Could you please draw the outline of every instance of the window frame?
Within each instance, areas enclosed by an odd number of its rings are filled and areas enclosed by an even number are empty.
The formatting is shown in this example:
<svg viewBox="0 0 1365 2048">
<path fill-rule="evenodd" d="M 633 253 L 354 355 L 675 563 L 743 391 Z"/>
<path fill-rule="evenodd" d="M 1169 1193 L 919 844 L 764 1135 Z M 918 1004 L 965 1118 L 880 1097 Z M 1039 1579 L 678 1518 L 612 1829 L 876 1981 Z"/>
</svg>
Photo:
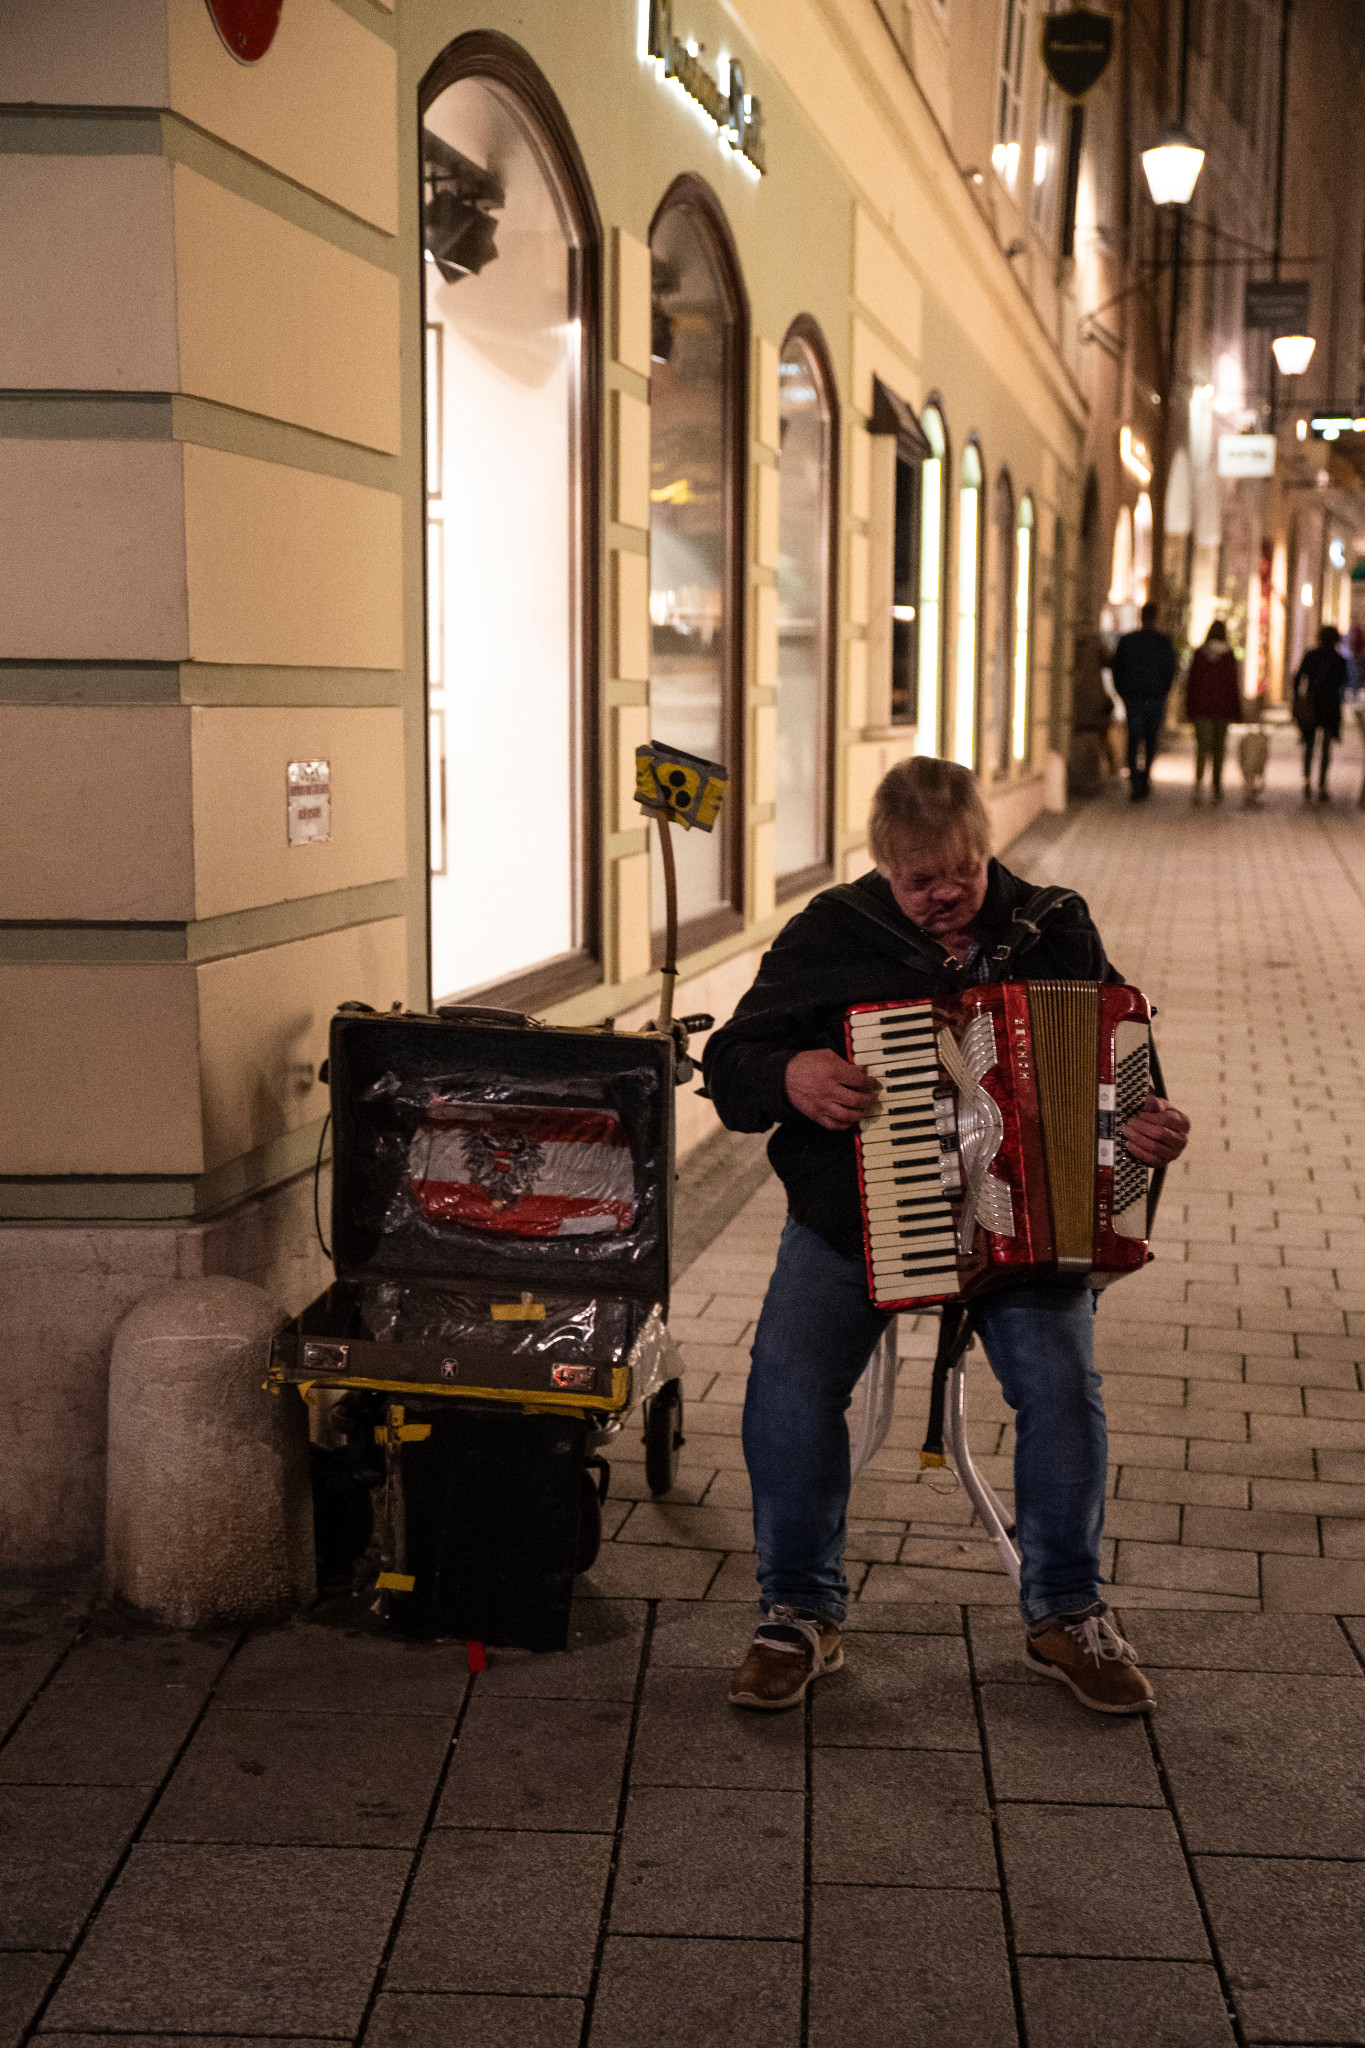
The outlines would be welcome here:
<svg viewBox="0 0 1365 2048">
<path fill-rule="evenodd" d="M 1025 79 L 1024 59 L 1029 27 L 1029 0 L 1003 0 L 995 82 L 995 114 L 991 157 L 993 170 L 1010 198 L 1017 203 L 1023 148 L 1023 122 Z M 1007 152 L 1015 150 L 1012 169 Z M 1004 161 L 997 161 L 997 153 L 1004 152 Z"/>
<path fill-rule="evenodd" d="M 520 972 L 445 997 L 432 987 L 433 930 L 430 873 L 423 868 L 428 1003 L 477 998 L 528 1010 L 550 1006 L 603 983 L 603 890 L 601 781 L 602 421 L 604 369 L 603 228 L 588 171 L 567 116 L 547 78 L 521 44 L 496 30 L 473 30 L 452 40 L 425 72 L 417 91 L 419 214 L 422 172 L 421 137 L 427 111 L 449 87 L 468 78 L 486 80 L 515 98 L 560 201 L 571 217 L 570 280 L 580 327 L 578 381 L 572 425 L 573 485 L 568 512 L 572 545 L 570 643 L 574 652 L 579 787 L 571 852 L 576 881 L 578 945 Z M 432 766 L 429 692 L 431 596 L 426 535 L 428 427 L 424 281 L 419 285 L 422 373 L 420 378 L 422 494 L 424 773 L 428 849 L 432 843 Z M 419 232 L 419 263 L 426 261 Z"/>
<path fill-rule="evenodd" d="M 722 875 L 728 894 L 720 906 L 679 924 L 677 948 L 680 960 L 744 929 L 745 919 L 747 804 L 745 730 L 747 601 L 749 548 L 748 527 L 750 309 L 737 243 L 719 198 L 703 178 L 684 172 L 671 182 L 650 219 L 647 241 L 652 256 L 655 233 L 667 212 L 681 208 L 695 212 L 711 234 L 730 316 L 723 397 L 725 445 L 725 518 L 727 626 L 722 671 L 722 722 L 731 800 L 721 812 L 720 828 L 723 834 Z M 656 969 L 663 964 L 664 943 L 662 931 L 651 933 L 651 960 Z"/>
<path fill-rule="evenodd" d="M 823 715 L 817 722 L 824 749 L 823 772 L 819 780 L 822 808 L 820 836 L 825 856 L 823 860 L 775 878 L 775 898 L 779 904 L 834 878 L 835 767 L 837 754 L 838 596 L 841 417 L 834 365 L 822 331 L 814 317 L 803 313 L 793 318 L 780 345 L 779 365 L 793 339 L 809 349 L 815 362 L 826 414 L 825 516 L 822 525 L 823 559 L 821 581 L 824 597 L 817 671 L 823 687 Z"/>
</svg>

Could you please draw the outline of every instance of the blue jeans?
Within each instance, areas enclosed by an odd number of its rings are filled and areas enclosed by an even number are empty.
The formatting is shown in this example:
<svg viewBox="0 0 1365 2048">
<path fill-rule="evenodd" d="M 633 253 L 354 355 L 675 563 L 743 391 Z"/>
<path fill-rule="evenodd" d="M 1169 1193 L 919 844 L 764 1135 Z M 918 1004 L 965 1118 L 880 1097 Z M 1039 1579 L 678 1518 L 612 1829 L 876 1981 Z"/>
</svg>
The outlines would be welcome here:
<svg viewBox="0 0 1365 2048">
<path fill-rule="evenodd" d="M 812 1231 L 788 1219 L 756 1333 L 743 1417 L 743 1443 L 752 1489 L 762 1605 L 787 1604 L 838 1620 L 846 1611 L 848 1588 L 843 1566 L 850 1470 L 846 1414 L 853 1388 L 888 1320 L 869 1301 L 864 1263 L 843 1258 Z M 1092 1607 L 1099 1597 L 1099 1547 L 1104 1515 L 1107 1443 L 1099 1376 L 1093 1366 L 1094 1295 L 1086 1288 L 1026 1288 L 986 1295 L 972 1305 L 972 1321 L 1009 1405 L 1016 1411 L 1015 1519 L 1022 1564 L 1020 1609 L 1030 1625 Z"/>
</svg>

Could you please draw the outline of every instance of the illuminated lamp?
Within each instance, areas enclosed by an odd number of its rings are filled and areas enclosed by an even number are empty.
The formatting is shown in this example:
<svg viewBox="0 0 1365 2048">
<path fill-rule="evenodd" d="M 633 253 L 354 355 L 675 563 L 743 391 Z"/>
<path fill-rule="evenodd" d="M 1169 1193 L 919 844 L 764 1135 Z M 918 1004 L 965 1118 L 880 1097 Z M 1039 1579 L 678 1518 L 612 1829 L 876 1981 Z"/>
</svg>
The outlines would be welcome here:
<svg viewBox="0 0 1365 2048">
<path fill-rule="evenodd" d="M 1160 206 L 1188 204 L 1203 166 L 1205 152 L 1183 128 L 1174 127 L 1167 130 L 1158 143 L 1142 153 L 1142 165 L 1154 203 Z"/>
<path fill-rule="evenodd" d="M 1316 343 L 1314 337 L 1296 334 L 1278 336 L 1273 339 L 1272 346 L 1277 366 L 1281 374 L 1291 376 L 1302 374 L 1307 368 L 1314 354 Z"/>
</svg>

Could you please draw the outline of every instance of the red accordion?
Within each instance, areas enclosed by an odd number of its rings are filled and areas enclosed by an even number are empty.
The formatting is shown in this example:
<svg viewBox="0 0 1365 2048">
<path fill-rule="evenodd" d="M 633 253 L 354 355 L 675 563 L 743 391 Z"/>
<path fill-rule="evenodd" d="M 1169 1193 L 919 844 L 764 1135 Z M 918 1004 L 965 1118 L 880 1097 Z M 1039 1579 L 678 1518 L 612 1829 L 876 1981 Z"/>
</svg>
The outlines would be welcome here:
<svg viewBox="0 0 1365 2048">
<path fill-rule="evenodd" d="M 1122 1128 L 1149 1091 L 1151 1072 L 1150 1004 L 1140 990 L 1124 985 L 1041 981 L 979 987 L 945 1000 L 854 1007 L 846 1020 L 848 1057 L 882 1082 L 881 1101 L 857 1132 L 861 1200 L 871 1297 L 882 1310 L 907 1310 L 964 1298 L 1037 1275 L 1105 1281 L 1147 1263 L 1148 1170 L 1123 1147 Z"/>
</svg>

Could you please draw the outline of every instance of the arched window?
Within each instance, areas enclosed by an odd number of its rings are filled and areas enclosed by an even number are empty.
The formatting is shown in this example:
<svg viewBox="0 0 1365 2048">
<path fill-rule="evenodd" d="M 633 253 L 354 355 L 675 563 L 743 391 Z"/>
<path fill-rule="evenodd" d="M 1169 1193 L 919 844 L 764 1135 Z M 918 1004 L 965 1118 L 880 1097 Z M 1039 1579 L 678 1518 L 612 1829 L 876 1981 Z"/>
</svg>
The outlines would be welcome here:
<svg viewBox="0 0 1365 2048">
<path fill-rule="evenodd" d="M 800 892 L 829 871 L 829 776 L 832 687 L 835 550 L 832 529 L 837 414 L 834 381 L 822 336 L 813 322 L 803 318 L 794 323 L 783 346 L 779 368 L 780 467 L 779 471 L 778 670 L 775 862 L 779 899 Z"/>
<path fill-rule="evenodd" d="M 1012 661 L 1014 646 L 1015 542 L 1014 493 L 1008 471 L 1001 471 L 995 487 L 993 531 L 991 549 L 991 636 L 988 701 L 985 708 L 983 756 L 992 771 L 1000 776 L 1008 772 L 1011 758 L 1010 712 Z"/>
<path fill-rule="evenodd" d="M 1016 764 L 1023 764 L 1029 758 L 1031 727 L 1030 687 L 1032 666 L 1032 613 L 1034 508 L 1032 498 L 1026 496 L 1020 508 L 1014 548 L 1014 628 L 1010 727 L 1012 760 Z"/>
<path fill-rule="evenodd" d="M 741 923 L 744 778 L 741 758 L 748 309 L 728 226 L 707 186 L 684 175 L 667 192 L 650 230 L 653 276 L 651 411 L 651 730 L 655 737 L 728 766 L 734 795 L 714 833 L 677 833 L 675 847 L 683 950 L 696 950 Z M 662 928 L 665 900 L 657 834 L 653 834 L 653 923 Z"/>
<path fill-rule="evenodd" d="M 458 39 L 432 69 L 421 91 L 424 260 L 432 996 L 492 988 L 529 1006 L 554 1000 L 598 979 L 592 805 L 597 613 L 598 290 L 600 227 L 585 171 L 554 94 L 523 52 L 500 34 L 476 33 Z"/>
<path fill-rule="evenodd" d="M 980 501 L 983 477 L 979 448 L 973 441 L 964 448 L 958 499 L 958 552 L 954 736 L 954 759 L 969 767 L 976 767 L 977 739 L 979 561 L 981 540 Z"/>
<path fill-rule="evenodd" d="M 921 519 L 918 636 L 919 701 L 915 749 L 918 754 L 938 755 L 942 744 L 942 714 L 941 681 L 943 661 L 942 595 L 945 554 L 944 516 L 947 470 L 947 443 L 943 418 L 936 405 L 928 406 L 920 422 L 931 451 L 921 465 Z"/>
</svg>

